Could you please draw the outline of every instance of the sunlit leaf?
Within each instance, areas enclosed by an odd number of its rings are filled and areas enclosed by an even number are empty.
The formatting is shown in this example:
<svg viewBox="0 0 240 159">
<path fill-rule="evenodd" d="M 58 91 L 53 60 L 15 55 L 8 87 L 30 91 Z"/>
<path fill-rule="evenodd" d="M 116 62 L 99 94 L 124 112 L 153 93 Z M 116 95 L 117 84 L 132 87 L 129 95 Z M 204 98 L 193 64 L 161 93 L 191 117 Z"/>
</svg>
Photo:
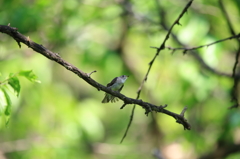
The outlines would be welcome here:
<svg viewBox="0 0 240 159">
<path fill-rule="evenodd" d="M 9 122 L 10 118 L 11 110 L 11 101 L 9 96 L 6 90 L 2 88 L 0 90 L 0 110 L 1 120 L 3 120 L 5 124 L 5 126 L 7 126 Z"/>
<path fill-rule="evenodd" d="M 10 97 L 9 96 L 5 89 L 2 89 L 3 93 L 4 93 L 5 97 L 6 104 L 4 113 L 5 115 L 5 126 L 7 127 L 9 123 L 10 119 L 11 111 L 11 106 L 12 106 Z"/>
<path fill-rule="evenodd" d="M 37 76 L 34 74 L 32 70 L 28 70 L 26 71 L 22 71 L 18 74 L 21 76 L 24 76 L 25 77 L 32 82 L 42 83 L 40 82 L 42 81 L 37 80 Z"/>
<path fill-rule="evenodd" d="M 10 119 L 10 116 L 6 116 L 5 123 L 6 128 L 7 127 L 9 123 Z"/>
<path fill-rule="evenodd" d="M 19 96 L 20 90 L 21 86 L 20 88 L 20 83 L 17 77 L 16 76 L 12 76 L 12 75 L 11 73 L 9 77 L 10 77 L 8 80 L 8 84 L 13 88 L 17 95 L 18 96 Z"/>
<path fill-rule="evenodd" d="M 2 89 L 0 89 L 0 116 L 3 114 L 4 110 L 4 106 L 8 104 L 7 103 L 6 100 L 5 95 Z"/>
<path fill-rule="evenodd" d="M 11 105 L 11 100 L 8 94 L 5 89 L 2 89 L 3 92 L 5 96 L 6 105 L 5 112 L 4 112 L 6 116 L 7 114 L 7 116 L 11 114 L 11 107 L 12 103 Z"/>
</svg>

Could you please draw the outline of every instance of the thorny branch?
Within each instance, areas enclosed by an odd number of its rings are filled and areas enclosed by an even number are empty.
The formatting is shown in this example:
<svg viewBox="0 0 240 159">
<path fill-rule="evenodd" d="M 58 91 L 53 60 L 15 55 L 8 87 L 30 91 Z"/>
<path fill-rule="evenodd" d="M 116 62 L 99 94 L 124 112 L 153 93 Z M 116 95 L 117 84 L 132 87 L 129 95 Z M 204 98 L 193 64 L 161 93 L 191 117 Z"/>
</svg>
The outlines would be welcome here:
<svg viewBox="0 0 240 159">
<path fill-rule="evenodd" d="M 164 30 L 168 31 L 169 29 L 168 25 L 167 27 L 166 16 L 165 18 L 166 12 L 165 13 L 164 8 L 161 7 L 158 0 L 154 0 L 156 1 L 156 5 L 157 9 L 159 12 L 160 22 L 155 21 L 145 15 L 144 15 L 137 13 L 133 13 L 134 18 L 135 18 L 144 23 L 149 22 L 150 24 L 159 26 L 163 27 Z M 220 76 L 229 77 L 227 78 L 232 78 L 232 74 L 227 73 L 223 72 L 220 71 L 214 68 L 213 68 L 206 63 L 198 53 L 197 50 L 188 50 L 192 53 L 188 55 L 192 56 L 198 63 L 199 63 L 202 68 L 216 75 Z M 183 48 L 187 48 L 187 46 L 179 40 L 177 36 L 172 32 L 171 33 L 171 34 L 176 43 L 183 46 Z M 239 77 L 239 75 L 237 74 L 234 76 Z"/>
<path fill-rule="evenodd" d="M 127 135 L 129 129 L 131 125 L 134 115 L 135 109 L 135 104 L 134 107 L 133 106 L 131 114 L 130 119 L 125 132 L 120 142 L 121 144 Z"/>
<path fill-rule="evenodd" d="M 233 101 L 236 103 L 234 105 L 229 108 L 237 108 L 239 106 L 238 97 L 237 99 L 238 95 L 238 85 L 239 77 L 235 75 L 237 75 L 237 68 L 239 60 L 240 52 L 240 39 L 236 39 L 238 43 L 238 49 L 235 56 L 235 61 L 232 72 L 233 83 L 232 92 L 231 90 L 232 100 Z M 229 30 L 232 35 L 236 35 L 236 34 L 231 23 L 230 19 L 224 6 L 222 2 L 222 0 L 219 0 L 219 5 L 224 17 L 226 20 L 228 27 Z M 238 35 L 240 35 L 239 33 Z"/>
<path fill-rule="evenodd" d="M 187 10 L 190 6 L 193 1 L 194 0 L 190 0 L 192 1 L 189 1 L 179 16 L 174 22 L 168 31 L 168 32 L 165 38 L 159 48 L 157 48 L 157 51 L 155 55 L 151 61 L 149 63 L 149 67 L 147 72 L 139 88 L 138 87 L 137 96 L 136 100 L 137 99 L 138 99 L 141 93 L 142 88 L 145 82 L 147 81 L 148 75 L 156 58 L 159 54 L 162 51 L 160 50 L 164 50 L 165 48 L 165 44 L 169 37 L 171 33 L 173 28 L 176 24 L 180 25 L 179 21 L 180 21 L 181 18 L 184 14 L 185 12 L 186 14 Z"/>
<path fill-rule="evenodd" d="M 141 100 L 130 98 L 118 92 L 114 91 L 107 87 L 102 85 L 94 80 L 90 77 L 90 74 L 84 72 L 73 65 L 69 63 L 60 57 L 58 54 L 51 51 L 46 48 L 42 45 L 36 43 L 31 40 L 30 38 L 23 35 L 16 30 L 18 29 L 13 27 L 2 25 L 0 25 L 0 32 L 7 34 L 13 38 L 15 39 L 19 46 L 20 48 L 21 46 L 20 42 L 21 43 L 23 43 L 34 50 L 35 51 L 41 54 L 47 58 L 51 60 L 56 62 L 64 67 L 68 70 L 74 73 L 85 81 L 89 84 L 97 89 L 105 92 L 117 97 L 122 100 L 127 104 L 135 104 L 140 106 L 145 109 L 148 108 L 152 111 L 159 112 L 166 114 L 170 116 L 171 116 L 177 120 L 180 120 L 182 125 L 183 125 L 184 129 L 190 130 L 191 128 L 190 124 L 187 121 L 184 117 L 179 114 L 174 113 L 165 109 L 163 105 L 157 106 L 156 105 L 149 103 L 145 102 Z M 94 70 L 92 73 L 95 72 Z"/>
<path fill-rule="evenodd" d="M 225 77 L 232 78 L 232 75 L 228 73 L 222 72 L 214 68 L 213 68 L 206 63 L 202 58 L 197 51 L 198 50 L 190 50 L 191 54 L 188 54 L 191 56 L 199 63 L 201 67 L 210 72 L 216 75 Z M 165 13 L 164 8 L 162 8 L 157 0 L 156 0 L 159 13 L 160 19 L 160 23 L 163 28 L 168 31 L 169 29 L 167 25 L 166 19 L 165 14 L 166 16 L 166 11 Z M 173 33 L 172 32 L 172 36 L 176 43 L 183 46 L 184 48 L 188 48 L 187 47 L 184 43 L 179 40 L 177 36 Z M 236 73 L 236 77 L 239 77 L 238 73 L 237 75 Z M 154 25 L 156 23 L 155 21 Z"/>
<path fill-rule="evenodd" d="M 145 76 L 141 83 L 141 84 L 138 89 L 137 94 L 136 100 L 137 99 L 139 99 L 141 92 L 142 89 L 145 82 L 146 82 L 150 71 L 156 58 L 159 54 L 161 51 L 165 49 L 165 44 L 167 40 L 168 40 L 174 26 L 177 25 L 181 25 L 180 22 L 179 22 L 182 17 L 187 11 L 188 9 L 191 5 L 193 1 L 194 0 L 190 0 L 186 5 L 183 10 L 178 17 L 171 26 L 167 33 L 166 37 L 165 38 L 159 48 L 157 48 L 157 51 L 155 55 L 151 61 L 149 63 L 149 67 Z M 126 136 L 128 132 L 129 128 L 131 125 L 133 118 L 134 114 L 135 104 L 132 109 L 132 113 L 130 118 L 129 123 L 126 130 L 124 135 L 121 141 L 122 142 Z M 148 106 L 144 108 L 146 110 L 145 114 L 148 115 L 148 113 L 152 111 L 151 107 Z M 125 104 L 120 108 L 122 109 L 127 104 Z M 178 119 L 177 120 L 178 122 Z"/>
<path fill-rule="evenodd" d="M 236 39 L 238 43 L 238 50 L 236 51 L 235 62 L 233 68 L 232 75 L 224 73 L 218 72 L 220 71 L 215 70 L 210 67 L 201 59 L 199 55 L 198 55 L 193 52 L 192 53 L 196 59 L 200 62 L 203 67 L 212 72 L 219 75 L 233 78 L 234 84 L 233 82 L 232 93 L 232 101 L 236 102 L 229 108 L 235 108 L 239 105 L 237 97 L 238 96 L 237 92 L 239 76 L 237 73 L 238 60 L 240 55 L 240 33 L 238 34 L 236 34 L 234 30 L 230 21 L 230 19 L 225 9 L 223 3 L 222 5 L 222 0 L 219 0 L 220 9 L 221 9 L 225 18 L 226 19 L 229 30 L 232 35 L 232 36 L 207 44 L 194 47 L 187 48 L 185 47 L 181 48 L 165 47 L 166 48 L 173 51 L 173 52 L 177 50 L 183 50 L 184 55 L 187 51 L 191 51 L 199 49 L 204 47 L 208 47 L 217 43 L 223 42 L 229 40 Z M 158 47 L 150 47 L 152 48 L 159 49 Z"/>
<path fill-rule="evenodd" d="M 214 42 L 207 44 L 194 47 L 186 48 L 180 48 L 166 47 L 164 48 L 168 48 L 170 50 L 174 51 L 179 50 L 183 50 L 184 55 L 187 51 L 194 50 L 196 50 L 204 47 L 208 47 L 217 43 L 223 42 L 227 40 L 231 40 L 237 38 L 235 39 L 240 38 L 240 33 L 236 35 L 234 35 L 232 36 L 224 39 L 218 40 Z M 150 47 L 152 48 L 159 49 L 156 47 Z"/>
</svg>

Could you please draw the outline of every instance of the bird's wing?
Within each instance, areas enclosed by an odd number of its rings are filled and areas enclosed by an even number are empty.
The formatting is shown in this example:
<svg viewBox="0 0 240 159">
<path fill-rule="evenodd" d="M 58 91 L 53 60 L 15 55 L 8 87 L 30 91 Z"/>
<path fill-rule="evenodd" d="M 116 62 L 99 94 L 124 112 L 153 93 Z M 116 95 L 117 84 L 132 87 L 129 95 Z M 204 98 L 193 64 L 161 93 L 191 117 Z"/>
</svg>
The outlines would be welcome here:
<svg viewBox="0 0 240 159">
<path fill-rule="evenodd" d="M 111 82 L 107 84 L 107 87 L 110 87 L 111 86 L 116 82 L 117 78 L 118 77 L 114 78 Z"/>
<path fill-rule="evenodd" d="M 124 86 L 124 83 L 122 86 L 118 91 L 119 93 L 121 91 Z"/>
</svg>

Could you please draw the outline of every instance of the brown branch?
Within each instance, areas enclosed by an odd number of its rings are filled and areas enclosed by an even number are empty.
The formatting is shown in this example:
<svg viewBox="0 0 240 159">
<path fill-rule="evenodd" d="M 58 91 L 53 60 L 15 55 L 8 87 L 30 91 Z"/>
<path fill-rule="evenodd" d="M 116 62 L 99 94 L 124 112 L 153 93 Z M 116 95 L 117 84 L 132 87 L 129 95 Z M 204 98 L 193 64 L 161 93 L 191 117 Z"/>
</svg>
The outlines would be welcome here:
<svg viewBox="0 0 240 159">
<path fill-rule="evenodd" d="M 164 40 L 160 46 L 160 48 L 158 48 L 156 53 L 152 60 L 150 61 L 149 66 L 149 67 L 146 74 L 139 87 L 137 92 L 137 96 L 136 99 L 139 99 L 141 92 L 142 89 L 145 82 L 147 81 L 148 75 L 156 58 L 159 54 L 161 51 L 165 49 L 165 44 L 169 37 L 171 33 L 173 28 L 176 24 L 180 25 L 179 20 L 180 22 L 181 17 L 186 13 L 188 8 L 190 7 L 193 0 L 192 0 L 190 1 L 189 1 L 183 10 L 178 17 L 174 22 L 171 27 L 167 33 L 167 34 Z M 128 125 L 123 137 L 121 140 L 121 144 L 122 142 L 126 136 L 131 125 L 133 119 L 135 107 L 135 104 L 132 109 L 132 111 Z M 150 108 L 152 107 L 147 106 L 146 108 L 145 106 L 145 114 L 148 115 L 149 113 L 150 112 L 154 110 Z M 125 104 L 120 108 L 122 109 L 127 105 Z M 188 127 L 189 125 L 189 129 L 190 128 L 190 124 L 189 123 Z M 175 118 L 175 119 L 179 120 L 176 118 Z M 184 128 L 185 130 L 185 125 Z"/>
<path fill-rule="evenodd" d="M 134 105 L 132 109 L 129 121 L 127 127 L 123 136 L 120 142 L 121 144 L 127 135 L 129 129 L 133 120 L 135 110 L 136 106 Z"/>
<path fill-rule="evenodd" d="M 166 34 L 165 38 L 159 48 L 158 48 L 156 53 L 152 60 L 149 63 L 149 67 L 145 76 L 141 83 L 140 87 L 138 88 L 137 95 L 136 99 L 139 99 L 141 92 L 143 86 L 145 82 L 146 82 L 151 69 L 156 58 L 159 54 L 161 51 L 165 49 L 165 44 L 167 40 L 168 40 L 174 26 L 178 24 L 179 26 L 180 24 L 180 22 L 179 22 L 182 17 L 187 11 L 188 9 L 191 5 L 193 1 L 194 0 L 190 0 L 186 5 L 178 17 L 171 26 L 167 33 L 167 36 Z M 145 114 L 148 115 L 148 113 L 152 111 L 151 106 L 150 108 L 148 104 L 146 108 L 145 106 L 146 113 L 145 111 Z M 190 128 L 190 125 L 186 126 Z M 174 118 L 177 119 L 179 118 Z"/>
<path fill-rule="evenodd" d="M 184 14 L 185 12 L 186 14 L 187 10 L 190 6 L 193 1 L 194 0 L 190 0 L 192 1 L 189 1 L 181 13 L 171 26 L 165 38 L 159 48 L 157 48 L 157 51 L 155 55 L 151 61 L 149 63 L 149 67 L 147 72 L 138 90 L 137 95 L 138 93 L 137 98 L 139 98 L 144 82 L 147 81 L 148 75 L 154 62 L 156 58 L 159 54 L 162 51 L 160 50 L 164 50 L 165 48 L 165 44 L 167 40 L 168 40 L 173 28 L 176 24 L 180 25 L 179 20 L 180 22 L 180 20 Z"/>
<path fill-rule="evenodd" d="M 225 8 L 223 3 L 222 0 L 219 0 L 219 4 L 221 12 L 222 12 L 225 19 L 227 23 L 229 31 L 232 35 L 236 35 L 236 34 L 230 21 L 230 19 Z"/>
<path fill-rule="evenodd" d="M 221 72 L 212 68 L 208 65 L 205 62 L 196 52 L 191 52 L 191 56 L 192 54 L 198 62 L 205 68 L 211 72 L 218 75 L 232 78 L 235 77 L 234 79 L 235 79 L 233 88 L 238 88 L 237 87 L 236 85 L 240 75 L 236 74 L 236 68 L 238 63 L 238 59 L 240 52 L 240 46 L 237 52 L 235 59 L 236 59 L 235 62 L 233 69 L 233 75 Z M 207 44 L 194 47 L 188 48 L 181 48 L 165 47 L 168 48 L 170 50 L 174 51 L 173 52 L 177 50 L 183 50 L 184 55 L 185 53 L 186 55 L 187 51 L 191 51 L 199 49 L 204 47 L 208 47 L 217 43 L 223 42 L 227 40 L 236 39 L 240 38 L 240 32 L 238 35 L 234 35 L 230 37 L 223 39 Z M 233 100 L 236 100 L 236 95 L 233 95 Z M 234 89 L 233 90 L 233 94 L 237 94 L 236 93 L 236 90 Z M 152 47 L 150 48 L 159 49 L 156 47 Z M 235 93 L 234 92 L 235 90 Z"/>
<path fill-rule="evenodd" d="M 166 30 L 168 31 L 169 29 L 165 20 L 167 19 L 165 17 L 166 13 L 159 3 L 159 1 L 157 0 L 155 0 L 157 9 L 155 10 L 159 11 L 160 22 L 155 21 L 149 18 L 145 15 L 144 15 L 137 13 L 133 13 L 132 11 L 131 15 L 135 18 L 139 20 L 144 23 L 148 22 L 149 23 L 153 25 L 161 26 Z M 192 57 L 206 70 L 214 74 L 219 76 L 223 76 L 228 78 L 232 78 L 232 74 L 219 71 L 219 70 L 213 68 L 206 63 L 202 58 L 197 51 L 198 50 L 188 50 L 192 53 L 188 55 L 194 56 Z M 187 46 L 181 42 L 173 32 L 171 32 L 173 39 L 180 45 L 184 46 L 184 49 L 188 47 Z M 240 78 L 239 74 L 236 74 L 235 77 L 239 77 Z M 155 48 L 157 48 L 156 46 Z"/>
<path fill-rule="evenodd" d="M 51 51 L 46 48 L 42 45 L 40 45 L 32 41 L 28 38 L 17 31 L 17 28 L 9 27 L 11 26 L 0 25 L 0 32 L 8 34 L 10 36 L 16 40 L 18 44 L 23 43 L 34 50 L 35 51 L 41 54 L 47 58 L 51 60 L 56 62 L 64 67 L 68 70 L 74 73 L 85 81 L 89 84 L 97 89 L 105 92 L 117 97 L 122 100 L 127 104 L 135 104 L 140 106 L 144 108 L 144 109 L 149 108 L 153 111 L 163 113 L 173 117 L 174 118 L 180 120 L 184 128 L 189 130 L 191 129 L 190 125 L 185 118 L 180 115 L 167 110 L 162 107 L 164 106 L 157 106 L 150 103 L 145 102 L 141 100 L 130 98 L 118 92 L 112 91 L 111 89 L 100 84 L 94 80 L 86 73 L 82 71 L 73 65 L 67 62 L 61 58 L 58 54 Z"/>
<path fill-rule="evenodd" d="M 115 51 L 119 54 L 123 61 L 125 61 L 126 65 L 128 70 L 133 72 L 132 69 L 133 69 L 131 63 L 127 60 L 126 59 L 123 55 L 124 50 L 123 49 L 123 45 L 125 41 L 130 28 L 130 24 L 129 26 L 130 21 L 128 17 L 128 16 L 133 14 L 132 5 L 129 0 L 122 0 L 124 1 L 120 1 L 119 3 L 121 6 L 123 10 L 123 12 L 121 15 L 121 24 L 122 28 L 121 33 L 117 47 L 116 46 Z M 128 133 L 130 127 L 132 123 L 134 116 L 134 112 L 136 107 L 135 103 L 132 109 L 128 124 L 123 136 L 120 142 L 121 143 L 123 142 Z M 127 104 L 128 103 L 123 103 L 123 105 L 119 108 L 122 109 L 127 105 Z M 138 79 L 136 78 L 135 78 L 136 80 Z"/>
<path fill-rule="evenodd" d="M 95 70 L 89 73 L 87 73 L 88 77 L 92 76 L 90 75 L 98 71 Z"/>
<path fill-rule="evenodd" d="M 232 101 L 233 101 L 237 104 L 234 104 L 234 107 L 232 106 L 229 108 L 237 108 L 239 104 L 238 99 L 238 90 L 239 78 L 240 77 L 236 76 L 237 68 L 239 60 L 240 52 L 240 39 L 236 39 L 238 43 L 238 49 L 235 56 L 235 61 L 232 72 L 233 84 L 231 92 L 232 97 Z M 223 14 L 223 15 L 226 20 L 228 27 L 229 31 L 232 35 L 236 35 L 235 31 L 234 30 L 231 22 L 227 12 L 222 1 L 223 0 L 219 0 L 220 11 L 221 10 Z M 240 35 L 239 33 L 238 35 Z"/>
<path fill-rule="evenodd" d="M 165 18 L 166 12 L 163 10 L 165 9 L 161 7 L 158 0 L 154 0 L 156 1 L 156 5 L 157 9 L 159 12 L 160 22 L 155 21 L 145 15 L 137 13 L 132 13 L 135 18 L 139 20 L 143 23 L 145 23 L 147 22 L 153 25 L 161 26 L 166 30 L 168 31 L 169 29 L 165 20 L 167 19 Z M 219 71 L 218 70 L 211 67 L 206 63 L 205 62 L 198 54 L 197 50 L 188 50 L 192 52 L 191 53 L 190 55 L 194 57 L 199 63 L 202 67 L 208 71 L 217 75 L 226 77 L 231 78 L 232 78 L 232 74 L 227 73 Z M 173 39 L 180 45 L 184 46 L 184 48 L 187 48 L 187 46 L 180 41 L 175 34 L 171 32 Z M 240 77 L 237 73 L 236 76 L 236 77 Z M 157 48 L 156 46 L 155 48 Z"/>
<path fill-rule="evenodd" d="M 222 72 L 218 70 L 213 68 L 206 63 L 202 58 L 197 51 L 198 50 L 190 50 L 191 52 L 192 53 L 188 55 L 194 56 L 193 57 L 196 61 L 197 59 L 197 61 L 200 65 L 201 66 L 206 70 L 212 73 L 217 75 L 226 77 L 231 78 L 232 78 L 232 75 L 228 73 Z M 159 18 L 160 22 L 159 22 L 161 25 L 165 30 L 169 30 L 169 27 L 167 26 L 166 17 L 165 18 L 166 13 L 164 9 L 164 7 L 163 9 L 157 0 L 154 1 L 156 1 L 156 5 L 157 9 L 159 12 Z M 187 46 L 179 40 L 177 36 L 173 33 L 171 33 L 173 38 L 177 43 L 177 44 L 181 45 L 185 48 L 187 48 Z M 239 77 L 239 75 L 235 75 L 238 77 Z M 153 23 L 156 24 L 156 22 Z"/>
<path fill-rule="evenodd" d="M 180 22 L 180 20 L 184 14 L 185 12 L 186 14 L 187 10 L 190 6 L 193 1 L 194 0 L 190 0 L 192 1 L 189 1 L 183 10 L 178 17 L 171 26 L 165 38 L 159 48 L 157 48 L 157 51 L 155 55 L 151 61 L 149 63 L 149 67 L 145 76 L 142 82 L 141 83 L 140 87 L 138 88 L 137 95 L 136 99 L 139 99 L 141 92 L 143 86 L 146 81 L 147 81 L 148 75 L 156 58 L 159 54 L 162 51 L 160 50 L 164 50 L 165 48 L 165 44 L 168 39 L 170 34 L 171 34 L 173 28 L 176 24 L 180 25 L 179 20 Z"/>
<path fill-rule="evenodd" d="M 229 107 L 232 108 L 237 108 L 239 105 L 238 98 L 238 94 L 239 76 L 236 75 L 238 62 L 239 62 L 240 50 L 240 40 L 238 43 L 238 46 L 239 44 L 238 49 L 235 56 L 235 61 L 233 69 L 232 77 L 234 82 L 233 81 L 232 92 L 231 90 L 232 96 L 232 101 L 233 101 L 237 104 L 233 104 L 236 106 L 234 107 Z"/>
<path fill-rule="evenodd" d="M 208 47 L 215 44 L 226 41 L 227 40 L 235 39 L 240 38 L 240 32 L 238 35 L 234 35 L 230 37 L 216 41 L 208 44 L 197 46 L 189 48 L 180 48 L 166 47 L 164 48 L 169 48 L 167 49 L 175 51 L 178 50 L 183 50 L 184 54 L 185 53 L 188 51 L 192 50 L 196 50 L 204 47 Z M 150 48 L 159 49 L 158 47 L 157 47 L 152 47 Z"/>
</svg>

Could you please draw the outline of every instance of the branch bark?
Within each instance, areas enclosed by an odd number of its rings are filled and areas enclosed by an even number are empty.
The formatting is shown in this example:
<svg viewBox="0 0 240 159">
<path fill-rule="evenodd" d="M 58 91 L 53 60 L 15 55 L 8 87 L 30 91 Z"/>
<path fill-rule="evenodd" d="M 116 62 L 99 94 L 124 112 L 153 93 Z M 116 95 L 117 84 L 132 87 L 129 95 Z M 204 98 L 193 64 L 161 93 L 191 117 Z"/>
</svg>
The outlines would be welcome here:
<svg viewBox="0 0 240 159">
<path fill-rule="evenodd" d="M 153 111 L 161 113 L 166 114 L 176 119 L 177 122 L 183 125 L 184 129 L 190 130 L 191 128 L 190 124 L 188 122 L 182 115 L 174 113 L 165 109 L 165 106 L 159 105 L 161 106 L 157 106 L 153 104 L 140 100 L 127 97 L 124 95 L 118 92 L 113 91 L 92 79 L 89 74 L 84 72 L 73 65 L 69 63 L 60 57 L 58 54 L 51 51 L 46 48 L 42 45 L 34 42 L 28 37 L 25 36 L 18 32 L 18 29 L 16 28 L 4 25 L 0 25 L 0 32 L 7 34 L 13 38 L 15 39 L 21 49 L 21 43 L 23 43 L 34 50 L 35 51 L 41 54 L 47 58 L 61 65 L 67 69 L 68 70 L 74 73 L 85 81 L 89 84 L 97 89 L 105 92 L 117 97 L 122 100 L 126 104 L 135 104 L 140 106 L 145 109 L 147 113 L 151 111 Z"/>
</svg>

